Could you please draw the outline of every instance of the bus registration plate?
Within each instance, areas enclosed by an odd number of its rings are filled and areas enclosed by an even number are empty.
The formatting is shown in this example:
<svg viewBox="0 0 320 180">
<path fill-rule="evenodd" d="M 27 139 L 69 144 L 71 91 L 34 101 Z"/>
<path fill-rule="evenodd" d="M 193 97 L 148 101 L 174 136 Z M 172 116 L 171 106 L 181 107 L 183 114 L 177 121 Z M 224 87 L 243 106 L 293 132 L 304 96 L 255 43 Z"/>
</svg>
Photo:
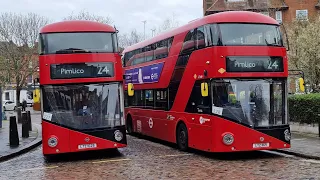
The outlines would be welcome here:
<svg viewBox="0 0 320 180">
<path fill-rule="evenodd" d="M 254 145 L 253 143 L 253 148 L 262 148 L 269 147 L 269 143 L 255 143 Z"/>
<path fill-rule="evenodd" d="M 78 145 L 78 149 L 87 149 L 96 148 L 97 146 L 97 144 L 95 143 L 93 144 L 86 144 Z"/>
</svg>

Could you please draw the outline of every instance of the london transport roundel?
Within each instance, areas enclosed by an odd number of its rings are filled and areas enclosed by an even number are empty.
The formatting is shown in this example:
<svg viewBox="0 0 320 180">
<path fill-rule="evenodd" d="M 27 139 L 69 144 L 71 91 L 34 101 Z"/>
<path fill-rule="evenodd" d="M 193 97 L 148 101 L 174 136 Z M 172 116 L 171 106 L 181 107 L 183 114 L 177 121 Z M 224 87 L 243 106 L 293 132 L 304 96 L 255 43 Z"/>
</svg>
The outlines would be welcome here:
<svg viewBox="0 0 320 180">
<path fill-rule="evenodd" d="M 151 117 L 149 120 L 149 127 L 152 128 L 153 126 L 153 121 Z"/>
</svg>

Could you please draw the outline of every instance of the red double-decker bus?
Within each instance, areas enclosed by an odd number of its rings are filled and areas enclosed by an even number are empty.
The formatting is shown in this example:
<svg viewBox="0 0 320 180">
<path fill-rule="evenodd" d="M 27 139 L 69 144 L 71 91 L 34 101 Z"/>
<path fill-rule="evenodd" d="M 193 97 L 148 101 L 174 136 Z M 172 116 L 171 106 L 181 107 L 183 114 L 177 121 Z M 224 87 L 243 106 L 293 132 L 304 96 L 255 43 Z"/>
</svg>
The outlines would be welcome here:
<svg viewBox="0 0 320 180">
<path fill-rule="evenodd" d="M 123 79 L 121 59 L 118 49 L 117 30 L 109 25 L 88 21 L 65 21 L 47 25 L 41 29 L 39 43 L 40 51 L 39 60 L 42 121 L 43 155 L 83 151 L 125 147 L 127 143 L 124 118 L 123 89 Z"/>
<path fill-rule="evenodd" d="M 188 24 L 126 48 L 123 53 L 123 59 L 125 78 L 125 109 L 127 129 L 128 133 L 139 133 L 177 144 L 180 150 L 191 148 L 212 152 L 222 152 L 245 151 L 285 148 L 290 148 L 290 128 L 288 124 L 287 92 L 288 61 L 279 23 L 272 18 L 258 13 L 241 11 L 216 13 L 194 21 Z"/>
</svg>

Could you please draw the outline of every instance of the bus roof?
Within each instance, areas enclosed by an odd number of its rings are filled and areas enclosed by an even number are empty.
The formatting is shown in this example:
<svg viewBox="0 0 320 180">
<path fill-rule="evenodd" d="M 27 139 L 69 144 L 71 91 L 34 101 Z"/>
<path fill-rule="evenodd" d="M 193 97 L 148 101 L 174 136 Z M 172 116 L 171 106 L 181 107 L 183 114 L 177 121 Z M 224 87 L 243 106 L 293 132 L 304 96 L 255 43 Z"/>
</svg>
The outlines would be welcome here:
<svg viewBox="0 0 320 180">
<path fill-rule="evenodd" d="M 82 20 L 72 20 L 70 21 L 63 21 L 50 24 L 43 27 L 40 31 L 40 33 L 44 33 L 63 32 L 116 32 L 115 28 L 109 25 L 92 21 Z"/>
<path fill-rule="evenodd" d="M 217 23 L 253 23 L 270 24 L 279 25 L 279 23 L 274 19 L 268 16 L 262 14 L 249 11 L 229 11 L 227 12 L 223 12 L 210 15 L 201 18 L 193 21 L 187 24 L 172 30 L 163 33 L 147 40 L 138 43 L 128 47 L 123 51 L 123 53 L 131 51 L 157 42 L 171 37 L 184 32 L 191 30 L 195 28 L 206 24 Z"/>
</svg>

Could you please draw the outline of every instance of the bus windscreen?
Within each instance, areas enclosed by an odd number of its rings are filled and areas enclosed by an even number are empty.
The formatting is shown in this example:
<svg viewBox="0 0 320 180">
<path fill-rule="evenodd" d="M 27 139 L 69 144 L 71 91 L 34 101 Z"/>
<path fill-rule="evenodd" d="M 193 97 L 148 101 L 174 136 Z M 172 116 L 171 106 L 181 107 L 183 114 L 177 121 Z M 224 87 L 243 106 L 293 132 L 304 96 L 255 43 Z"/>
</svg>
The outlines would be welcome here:
<svg viewBox="0 0 320 180">
<path fill-rule="evenodd" d="M 115 34 L 114 33 L 100 32 L 77 32 L 71 33 L 54 33 L 42 34 L 40 37 L 40 41 L 41 47 L 40 54 L 60 54 L 83 53 L 110 53 L 115 52 L 114 48 L 114 44 L 113 42 Z"/>
<path fill-rule="evenodd" d="M 122 125 L 121 120 L 122 117 L 120 107 L 120 89 L 121 87 L 119 83 L 111 83 L 107 84 L 86 84 L 64 85 L 52 85 L 44 86 L 42 90 L 43 106 L 43 111 L 46 115 L 44 119 L 59 125 L 78 130 L 86 130 L 104 128 L 110 128 Z"/>
<path fill-rule="evenodd" d="M 282 47 L 283 43 L 281 38 L 280 31 L 279 27 L 275 25 L 259 24 L 254 24 L 222 23 L 224 24 L 219 24 L 219 26 L 221 34 L 222 45 L 227 46 L 277 46 Z"/>
</svg>

